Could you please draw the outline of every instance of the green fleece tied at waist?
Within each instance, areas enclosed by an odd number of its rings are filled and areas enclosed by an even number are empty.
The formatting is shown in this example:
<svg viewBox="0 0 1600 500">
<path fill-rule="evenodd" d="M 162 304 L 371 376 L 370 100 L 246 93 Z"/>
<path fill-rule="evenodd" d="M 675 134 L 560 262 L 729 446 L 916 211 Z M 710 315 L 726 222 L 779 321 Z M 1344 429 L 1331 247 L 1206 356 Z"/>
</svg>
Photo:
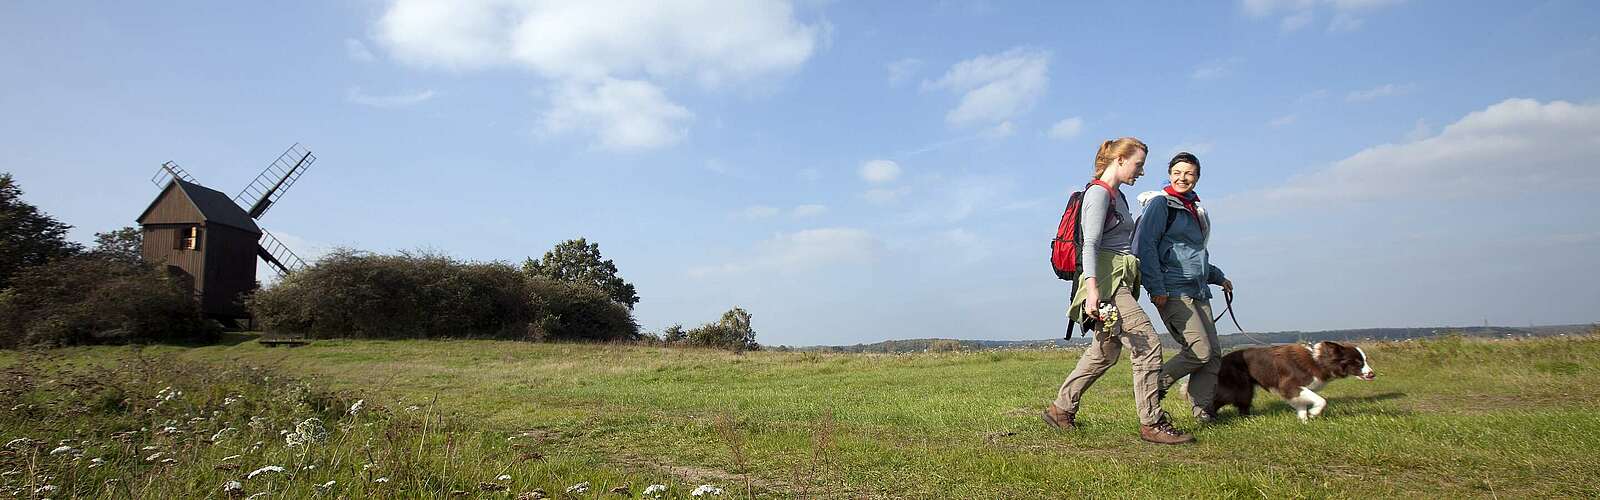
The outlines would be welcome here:
<svg viewBox="0 0 1600 500">
<path fill-rule="evenodd" d="M 1103 274 L 1097 277 L 1097 285 L 1101 301 L 1109 301 L 1119 286 L 1127 286 L 1135 298 L 1139 297 L 1140 273 L 1137 258 L 1133 255 L 1102 250 L 1097 252 L 1097 268 Z M 1083 309 L 1088 293 L 1088 287 L 1084 285 L 1085 275 L 1080 273 L 1077 279 L 1077 292 L 1072 298 L 1067 315 L 1073 322 L 1083 323 Z"/>
</svg>

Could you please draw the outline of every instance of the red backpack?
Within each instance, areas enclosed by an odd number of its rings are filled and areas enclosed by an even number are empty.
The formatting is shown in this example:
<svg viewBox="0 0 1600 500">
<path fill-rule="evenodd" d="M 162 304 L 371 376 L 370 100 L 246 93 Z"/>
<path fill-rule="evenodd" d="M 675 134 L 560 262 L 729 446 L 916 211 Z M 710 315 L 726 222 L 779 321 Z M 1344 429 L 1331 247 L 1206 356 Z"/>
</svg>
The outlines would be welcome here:
<svg viewBox="0 0 1600 500">
<path fill-rule="evenodd" d="M 1055 238 L 1051 242 L 1051 263 L 1055 273 L 1058 278 L 1076 283 L 1077 276 L 1081 271 L 1083 264 L 1080 260 L 1083 243 L 1080 216 L 1080 211 L 1084 193 L 1092 186 L 1099 185 L 1107 190 L 1113 203 L 1117 195 L 1117 191 L 1103 181 L 1097 179 L 1085 186 L 1084 191 L 1074 192 L 1071 196 L 1059 224 Z M 1114 217 L 1116 210 L 1107 210 L 1107 221 Z"/>
<path fill-rule="evenodd" d="M 1097 179 L 1085 186 L 1083 191 L 1074 192 L 1070 197 L 1066 208 L 1059 224 L 1056 236 L 1051 242 L 1051 263 L 1057 277 L 1072 283 L 1069 299 L 1076 296 L 1078 283 L 1076 279 L 1084 264 L 1080 260 L 1083 241 L 1081 226 L 1081 205 L 1084 194 L 1091 186 L 1098 185 L 1106 189 L 1110 196 L 1110 200 L 1114 203 L 1118 192 L 1103 181 Z M 1108 222 L 1116 216 L 1115 207 L 1108 207 L 1106 218 Z M 1070 320 L 1064 337 L 1070 340 L 1074 325 Z"/>
</svg>

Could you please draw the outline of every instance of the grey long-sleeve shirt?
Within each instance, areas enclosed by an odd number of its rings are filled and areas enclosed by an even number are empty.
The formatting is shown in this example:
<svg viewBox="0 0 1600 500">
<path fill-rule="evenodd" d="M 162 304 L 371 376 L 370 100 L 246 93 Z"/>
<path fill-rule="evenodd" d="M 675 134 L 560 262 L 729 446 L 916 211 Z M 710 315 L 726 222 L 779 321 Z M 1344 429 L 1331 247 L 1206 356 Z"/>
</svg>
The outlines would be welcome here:
<svg viewBox="0 0 1600 500">
<path fill-rule="evenodd" d="M 1083 235 L 1083 245 L 1081 259 L 1083 277 L 1097 277 L 1099 273 L 1096 255 L 1097 250 L 1105 250 L 1123 254 L 1131 254 L 1135 225 L 1126 199 L 1119 190 L 1115 198 L 1116 202 L 1111 204 L 1110 191 L 1098 185 L 1091 185 L 1084 193 L 1080 209 L 1080 222 Z M 1115 209 L 1115 215 L 1108 220 L 1106 211 Z"/>
</svg>

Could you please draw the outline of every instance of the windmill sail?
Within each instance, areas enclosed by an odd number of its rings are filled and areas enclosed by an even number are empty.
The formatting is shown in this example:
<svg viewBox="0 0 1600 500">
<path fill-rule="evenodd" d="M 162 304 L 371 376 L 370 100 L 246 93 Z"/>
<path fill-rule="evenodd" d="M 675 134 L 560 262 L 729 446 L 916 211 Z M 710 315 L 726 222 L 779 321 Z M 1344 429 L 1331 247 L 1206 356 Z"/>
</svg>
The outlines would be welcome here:
<svg viewBox="0 0 1600 500">
<path fill-rule="evenodd" d="M 257 249 L 257 255 L 271 266 L 278 272 L 280 278 L 306 267 L 305 263 L 284 244 L 264 228 Z"/>
<path fill-rule="evenodd" d="M 162 164 L 161 167 L 151 179 L 151 181 L 157 188 L 165 188 L 169 182 L 175 179 L 182 180 L 186 182 L 195 183 L 194 179 L 189 174 L 173 161 L 169 161 Z"/>
<path fill-rule="evenodd" d="M 296 143 L 265 168 L 252 182 L 232 200 L 245 210 L 250 217 L 259 219 L 266 213 L 316 160 L 310 150 Z"/>
</svg>

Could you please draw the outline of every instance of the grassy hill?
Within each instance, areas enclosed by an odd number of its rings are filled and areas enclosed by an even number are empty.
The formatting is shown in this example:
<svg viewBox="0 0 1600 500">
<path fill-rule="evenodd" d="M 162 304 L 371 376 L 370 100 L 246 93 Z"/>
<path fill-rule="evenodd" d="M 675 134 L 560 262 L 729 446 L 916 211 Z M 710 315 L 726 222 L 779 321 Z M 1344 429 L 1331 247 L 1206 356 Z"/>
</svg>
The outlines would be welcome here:
<svg viewBox="0 0 1600 500">
<path fill-rule="evenodd" d="M 97 347 L 0 354 L 5 383 L 0 388 L 0 490 L 22 497 L 51 485 L 41 496 L 222 497 L 228 480 L 241 483 L 238 495 L 388 497 L 463 495 L 506 499 L 540 490 L 552 497 L 622 498 L 609 490 L 622 485 L 637 497 L 649 484 L 667 484 L 666 497 L 686 497 L 700 483 L 722 487 L 730 496 L 1028 498 L 1081 497 L 1592 497 L 1600 494 L 1592 475 L 1600 461 L 1600 337 L 1588 336 L 1493 341 L 1456 337 L 1414 342 L 1363 344 L 1380 376 L 1375 382 L 1340 380 L 1322 391 L 1332 401 L 1324 418 L 1303 426 L 1280 400 L 1259 393 L 1258 415 L 1196 428 L 1176 396 L 1165 403 L 1183 427 L 1197 430 L 1198 445 L 1165 448 L 1138 442 L 1125 360 L 1088 392 L 1080 416 L 1085 428 L 1068 434 L 1047 429 L 1037 418 L 1078 355 L 1071 349 L 902 354 L 746 353 L 633 346 L 541 344 L 491 341 L 322 341 L 300 348 L 265 348 L 253 342 L 198 348 Z M 568 495 L 565 488 L 587 480 L 588 492 Z"/>
</svg>

